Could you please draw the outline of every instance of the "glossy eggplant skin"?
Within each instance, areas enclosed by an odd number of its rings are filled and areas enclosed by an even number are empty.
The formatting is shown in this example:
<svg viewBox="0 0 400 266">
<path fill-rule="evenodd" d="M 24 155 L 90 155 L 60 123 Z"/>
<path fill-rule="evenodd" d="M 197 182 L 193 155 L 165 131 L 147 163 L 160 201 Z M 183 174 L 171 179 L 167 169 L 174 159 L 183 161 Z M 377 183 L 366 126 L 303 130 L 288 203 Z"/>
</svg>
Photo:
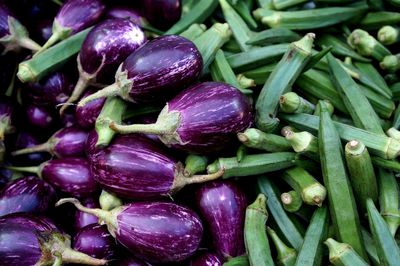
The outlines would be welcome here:
<svg viewBox="0 0 400 266">
<path fill-rule="evenodd" d="M 11 213 L 23 212 L 34 213 L 46 213 L 49 209 L 53 207 L 57 197 L 54 188 L 46 182 L 35 176 L 26 176 L 8 183 L 0 192 L 0 217 Z"/>
<path fill-rule="evenodd" d="M 75 110 L 75 115 L 77 122 L 82 128 L 89 129 L 94 127 L 96 120 L 102 109 L 106 99 L 104 96 L 104 98 L 100 98 L 92 101 L 82 106 L 77 106 Z M 84 93 L 84 94 L 82 98 L 84 98 L 88 96 L 94 92 L 93 90 L 89 90 Z"/>
<path fill-rule="evenodd" d="M 71 35 L 76 33 L 96 23 L 100 19 L 104 12 L 105 7 L 100 0 L 67 0 L 60 9 L 55 18 L 58 24 L 63 27 L 71 30 Z"/>
<path fill-rule="evenodd" d="M 173 203 L 165 202 L 153 202 L 149 203 L 143 202 L 136 202 L 124 206 L 122 210 L 117 216 L 118 228 L 116 232 L 116 239 L 130 251 L 138 257 L 146 261 L 153 263 L 178 262 L 186 259 L 195 253 L 199 246 L 203 232 L 203 226 L 198 216 L 191 210 Z"/>
<path fill-rule="evenodd" d="M 239 91 L 235 88 L 227 84 L 219 82 L 204 82 L 190 87 L 179 94 L 168 102 L 168 112 L 176 111 L 180 113 L 180 122 L 177 131 L 182 143 L 170 145 L 174 148 L 194 153 L 210 153 L 218 151 L 226 147 L 228 143 L 236 139 L 236 135 L 249 127 L 253 121 L 253 114 L 251 105 L 247 98 Z"/>
<path fill-rule="evenodd" d="M 97 224 L 99 220 L 96 216 L 77 210 L 75 212 L 74 223 L 74 227 L 76 232 L 87 226 L 93 224 Z M 82 200 L 82 204 L 86 207 L 91 208 L 99 208 L 100 206 L 98 200 L 98 195 L 90 197 L 85 198 Z"/>
<path fill-rule="evenodd" d="M 169 29 L 172 26 L 180 19 L 181 15 L 181 0 L 144 0 L 144 6 L 145 16 L 151 24 L 160 29 L 165 30 Z"/>
<path fill-rule="evenodd" d="M 113 75 L 116 71 L 119 65 L 133 52 L 147 41 L 147 39 L 144 33 L 138 25 L 128 19 L 108 19 L 96 25 L 89 33 L 85 39 L 79 54 L 79 59 L 83 72 L 96 75 L 95 81 L 101 83 L 111 83 Z"/>
<path fill-rule="evenodd" d="M 10 35 L 8 20 L 9 17 L 14 17 L 12 13 L 6 5 L 2 2 L 0 2 L 0 38 L 2 38 L 6 36 L 6 35 Z"/>
<path fill-rule="evenodd" d="M 113 192 L 118 196 L 133 199 L 143 199 L 154 198 L 170 195 L 177 170 L 177 161 L 155 143 L 146 137 L 135 134 L 130 135 L 125 135 L 117 136 L 109 146 L 88 156 L 90 158 L 92 174 L 97 182 L 108 191 Z"/>
<path fill-rule="evenodd" d="M 110 19 L 114 19 L 118 18 L 123 19 L 128 19 L 132 21 L 138 25 L 141 26 L 142 21 L 142 17 L 139 11 L 130 7 L 126 6 L 115 6 L 110 8 L 106 11 L 105 18 Z"/>
<path fill-rule="evenodd" d="M 98 139 L 98 135 L 96 131 L 94 129 L 89 132 L 86 142 L 85 147 L 86 158 L 87 157 L 90 163 L 92 163 L 92 159 L 101 149 L 96 148 L 96 144 Z M 92 166 L 91 167 L 92 169 Z"/>
<path fill-rule="evenodd" d="M 201 72 L 203 65 L 201 54 L 192 42 L 182 37 L 174 35 L 168 35 L 156 38 L 142 46 L 129 56 L 122 64 L 122 72 L 127 71 L 128 79 L 132 80 L 132 87 L 129 92 L 129 97 L 132 102 L 143 103 L 158 101 L 168 99 L 178 91 L 186 87 L 197 79 Z"/>
<path fill-rule="evenodd" d="M 46 130 L 52 127 L 55 123 L 56 119 L 54 113 L 50 111 L 46 107 L 42 106 L 34 105 L 29 105 L 26 109 L 26 114 L 28 122 L 33 126 L 38 129 L 42 130 Z"/>
<path fill-rule="evenodd" d="M 97 190 L 97 184 L 93 178 L 90 172 L 89 164 L 87 160 L 83 158 L 64 158 L 60 159 L 55 159 L 48 161 L 44 163 L 40 166 L 41 170 L 41 176 L 48 182 L 56 188 L 62 191 L 78 197 L 87 196 L 93 193 Z"/>
<path fill-rule="evenodd" d="M 122 255 L 122 259 L 117 261 L 116 264 L 112 264 L 112 265 L 117 266 L 152 266 L 150 263 L 146 262 L 143 261 L 137 258 L 133 257 L 130 255 L 125 255 L 125 253 L 123 257 Z"/>
<path fill-rule="evenodd" d="M 202 217 L 210 231 L 213 242 L 214 250 L 221 256 L 226 258 L 240 256 L 245 252 L 244 245 L 244 221 L 247 204 L 246 195 L 240 188 L 238 185 L 230 181 L 213 181 L 201 185 L 201 186 L 196 192 L 196 201 Z"/>
<path fill-rule="evenodd" d="M 51 138 L 50 142 L 54 142 L 54 145 L 52 149 L 52 153 L 59 158 L 72 157 L 76 157 L 83 156 L 85 152 L 85 145 L 88 134 L 88 132 L 78 127 L 70 126 L 72 127 L 67 127 L 60 130 L 55 133 Z"/>
<path fill-rule="evenodd" d="M 73 249 L 82 252 L 95 258 L 104 259 L 110 260 L 109 259 L 113 258 L 116 248 L 116 243 L 114 239 L 108 231 L 106 225 L 90 224 L 78 231 L 73 240 Z"/>
<path fill-rule="evenodd" d="M 45 216 L 40 215 L 36 215 L 28 213 L 12 213 L 14 214 L 10 214 L 0 217 L 0 224 L 8 223 L 32 229 L 32 228 L 37 231 L 42 232 L 55 231 L 59 231 L 59 230 L 55 224 L 50 219 Z"/>
<path fill-rule="evenodd" d="M 210 252 L 203 252 L 193 258 L 190 263 L 190 266 L 221 266 L 223 265 L 223 261 L 215 254 Z"/>
</svg>

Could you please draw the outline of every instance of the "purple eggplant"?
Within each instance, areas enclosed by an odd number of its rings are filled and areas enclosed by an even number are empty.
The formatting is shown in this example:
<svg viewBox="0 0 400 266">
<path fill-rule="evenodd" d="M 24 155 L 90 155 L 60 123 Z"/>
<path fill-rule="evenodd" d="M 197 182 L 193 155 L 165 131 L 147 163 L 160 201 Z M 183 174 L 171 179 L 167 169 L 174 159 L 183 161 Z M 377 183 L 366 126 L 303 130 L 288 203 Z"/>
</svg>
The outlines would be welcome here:
<svg viewBox="0 0 400 266">
<path fill-rule="evenodd" d="M 252 108 L 250 103 L 246 97 L 239 91 L 235 88 L 227 84 L 218 82 L 205 82 L 193 86 L 185 90 L 168 102 L 159 115 L 156 123 L 149 125 L 118 125 L 112 122 L 110 126 L 113 130 L 123 134 L 132 133 L 142 133 L 158 135 L 161 141 L 168 146 L 192 153 L 212 153 L 220 150 L 226 147 L 228 143 L 236 139 L 237 132 L 241 132 L 250 126 L 253 120 Z"/>
<path fill-rule="evenodd" d="M 156 143 L 145 137 L 133 134 L 133 135 L 118 136 L 109 146 L 101 150 L 92 150 L 93 154 L 87 155 L 90 161 L 92 173 L 97 182 L 105 189 L 118 195 L 116 196 L 134 199 L 144 199 L 155 198 L 163 196 L 169 196 L 178 191 L 186 185 L 194 183 L 199 183 L 218 178 L 223 174 L 223 170 L 214 174 L 208 175 L 196 175 L 188 178 L 184 176 L 184 166 L 161 148 Z"/>
<path fill-rule="evenodd" d="M 142 25 L 142 17 L 139 11 L 131 7 L 123 6 L 116 6 L 111 8 L 106 11 L 105 18 L 110 19 L 118 19 L 116 18 L 123 19 L 128 19 L 140 26 Z"/>
<path fill-rule="evenodd" d="M 19 155 L 26 154 L 34 152 L 48 152 L 58 158 L 72 157 L 76 157 L 84 155 L 85 151 L 85 145 L 88 133 L 80 128 L 71 126 L 71 127 L 62 128 L 52 135 L 45 143 L 39 144 L 35 146 L 22 149 L 15 151 L 12 153 L 14 156 Z"/>
<path fill-rule="evenodd" d="M 172 26 L 180 19 L 181 15 L 181 0 L 144 0 L 144 10 L 146 19 L 154 26 L 162 30 L 167 30 Z"/>
<path fill-rule="evenodd" d="M 128 101 L 138 103 L 145 103 L 169 99 L 175 93 L 189 85 L 197 79 L 201 72 L 203 65 L 201 54 L 192 42 L 182 37 L 174 35 L 168 35 L 153 39 L 132 53 L 119 67 L 115 77 L 115 83 L 81 100 L 78 105 L 85 105 L 86 103 L 98 98 L 114 95 L 118 95 L 122 98 Z"/>
<path fill-rule="evenodd" d="M 73 248 L 76 250 L 98 259 L 104 259 L 109 260 L 114 256 L 116 248 L 116 243 L 114 239 L 108 231 L 106 225 L 91 224 L 82 228 L 76 235 L 73 240 Z"/>
<path fill-rule="evenodd" d="M 75 116 L 77 120 L 77 122 L 81 127 L 86 129 L 93 128 L 95 124 L 96 120 L 100 113 L 103 107 L 106 100 L 106 98 L 100 98 L 95 100 L 94 100 L 83 106 L 78 106 L 75 111 Z M 94 92 L 93 90 L 88 90 L 83 96 L 83 97 L 87 97 L 88 96 Z"/>
<path fill-rule="evenodd" d="M 35 51 L 39 50 L 42 47 L 35 42 L 29 38 L 28 32 L 26 28 L 18 21 L 14 15 L 3 2 L 0 2 L 0 43 L 4 48 L 4 52 L 14 51 L 18 52 L 22 48 L 29 49 Z"/>
<path fill-rule="evenodd" d="M 84 212 L 81 211 L 77 209 L 75 210 L 74 225 L 74 229 L 77 231 L 88 225 L 93 224 L 97 224 L 99 219 L 95 216 L 91 214 Z M 99 207 L 98 197 L 92 196 L 93 197 L 89 197 L 85 198 L 81 201 L 83 205 L 84 206 L 88 208 L 99 208 L 100 206 Z"/>
<path fill-rule="evenodd" d="M 66 127 L 78 126 L 79 125 L 76 118 L 75 112 L 75 108 L 71 109 L 70 109 L 62 114 L 61 115 L 61 121 L 63 126 Z"/>
<path fill-rule="evenodd" d="M 56 193 L 52 186 L 43 180 L 35 176 L 28 176 L 9 182 L 0 192 L 0 216 L 18 212 L 40 213 L 44 213 L 54 205 L 56 198 Z"/>
<path fill-rule="evenodd" d="M 222 266 L 223 264 L 223 260 L 217 255 L 213 253 L 209 252 L 203 252 L 193 258 L 190 263 L 190 266 Z"/>
<path fill-rule="evenodd" d="M 103 4 L 101 0 L 67 0 L 62 6 L 56 16 L 53 22 L 52 31 L 52 35 L 42 47 L 39 51 L 40 52 L 48 48 L 58 41 L 65 39 L 72 35 L 85 29 L 97 23 L 102 16 L 105 10 L 105 6 Z"/>
<path fill-rule="evenodd" d="M 29 105 L 26 109 L 26 111 L 27 121 L 33 126 L 37 128 L 42 130 L 46 130 L 50 128 L 54 125 L 56 120 L 55 116 L 56 115 L 47 108 L 43 106 L 33 105 Z"/>
<path fill-rule="evenodd" d="M 102 84 L 109 84 L 113 81 L 110 79 L 116 71 L 119 65 L 133 52 L 147 41 L 146 36 L 139 26 L 130 20 L 126 19 L 109 19 L 98 24 L 88 33 L 82 45 L 78 58 L 79 79 L 74 89 L 72 94 L 68 100 L 68 103 L 75 102 L 89 85 Z M 64 105 L 59 112 L 62 112 L 69 105 Z"/>
<path fill-rule="evenodd" d="M 78 200 L 71 198 L 59 200 L 58 205 L 69 202 L 74 204 L 78 209 L 95 215 L 107 225 L 109 231 L 116 239 L 121 244 L 138 257 L 146 261 L 157 263 L 178 262 L 186 259 L 195 253 L 199 247 L 203 232 L 203 227 L 199 218 L 194 212 L 189 209 L 170 202 L 140 202 L 132 203 L 116 208 L 111 211 L 107 211 L 100 209 L 89 209 L 80 204 Z"/>
<path fill-rule="evenodd" d="M 34 164 L 36 165 L 44 162 L 50 159 L 50 155 L 46 153 L 40 152 L 36 152 L 28 154 L 12 158 L 12 162 L 15 164 L 20 165 L 30 165 Z M 35 146 L 39 144 L 40 144 L 39 140 L 31 133 L 27 131 L 19 131 L 16 137 L 15 143 L 13 148 L 16 150 L 28 148 Z"/>
<path fill-rule="evenodd" d="M 28 96 L 30 101 L 37 105 L 50 105 L 53 107 L 59 104 L 67 102 L 69 96 L 73 89 L 73 85 L 69 78 L 65 73 L 61 72 L 55 72 L 35 83 L 28 84 L 25 90 Z"/>
<path fill-rule="evenodd" d="M 57 229 L 48 219 L 19 214 L 19 215 L 14 214 L 10 216 L 4 216 L 0 218 L 0 266 L 21 265 L 27 266 L 40 265 L 60 265 L 63 263 L 78 263 L 90 265 L 105 265 L 108 261 L 101 259 L 95 259 L 83 253 L 71 249 L 70 244 L 71 244 L 70 237 Z"/>
<path fill-rule="evenodd" d="M 203 218 L 210 231 L 214 246 L 214 250 L 220 255 L 226 258 L 236 257 L 241 255 L 245 252 L 244 245 L 244 221 L 247 202 L 245 194 L 238 185 L 230 181 L 214 181 L 202 185 L 196 192 L 196 202 Z"/>
<path fill-rule="evenodd" d="M 119 260 L 114 264 L 111 265 L 120 266 L 151 266 L 151 264 L 147 262 L 145 262 L 137 258 L 133 257 L 130 255 L 125 255 L 125 253 L 121 260 Z"/>
<path fill-rule="evenodd" d="M 55 159 L 45 162 L 38 166 L 28 167 L 8 167 L 9 169 L 36 174 L 48 182 L 53 186 L 58 189 L 69 194 L 81 197 L 83 196 L 87 196 L 93 193 L 97 190 L 97 185 L 90 172 L 88 160 L 81 158 L 62 158 L 60 159 Z"/>
</svg>

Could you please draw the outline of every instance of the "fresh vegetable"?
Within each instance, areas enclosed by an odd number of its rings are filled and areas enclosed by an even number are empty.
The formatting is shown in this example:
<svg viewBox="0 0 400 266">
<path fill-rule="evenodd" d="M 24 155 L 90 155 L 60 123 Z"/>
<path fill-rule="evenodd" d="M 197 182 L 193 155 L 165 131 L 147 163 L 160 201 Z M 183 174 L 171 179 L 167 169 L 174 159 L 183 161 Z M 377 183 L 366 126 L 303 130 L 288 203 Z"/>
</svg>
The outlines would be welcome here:
<svg viewBox="0 0 400 266">
<path fill-rule="evenodd" d="M 339 265 L 348 266 L 352 265 L 357 266 L 366 266 L 369 264 L 363 260 L 355 251 L 350 245 L 344 243 L 340 243 L 331 238 L 328 238 L 324 243 L 329 249 L 329 258 L 330 262 L 334 265 Z"/>
<path fill-rule="evenodd" d="M 97 224 L 99 220 L 97 217 L 91 214 L 76 209 L 75 211 L 74 218 L 74 222 L 73 226 L 76 232 L 87 226 L 93 224 Z M 99 204 L 96 197 L 92 196 L 90 196 L 82 199 L 82 205 L 88 208 L 99 208 Z"/>
<path fill-rule="evenodd" d="M 220 257 L 215 254 L 211 252 L 202 252 L 202 253 L 196 256 L 191 261 L 189 265 L 192 266 L 206 266 L 210 265 L 217 266 L 222 266 L 222 261 Z"/>
<path fill-rule="evenodd" d="M 164 30 L 168 29 L 177 22 L 178 22 L 181 16 L 181 0 L 144 0 L 143 2 L 144 14 L 147 19 L 150 23 L 152 25 L 160 29 Z"/>
<path fill-rule="evenodd" d="M 75 116 L 78 124 L 83 128 L 88 129 L 92 128 L 95 124 L 98 117 L 105 103 L 106 99 L 107 98 L 100 98 L 95 100 L 94 100 L 83 106 L 77 106 L 75 110 Z M 94 93 L 94 89 L 89 89 L 83 94 L 82 98 L 84 98 L 90 95 L 90 94 Z"/>
</svg>

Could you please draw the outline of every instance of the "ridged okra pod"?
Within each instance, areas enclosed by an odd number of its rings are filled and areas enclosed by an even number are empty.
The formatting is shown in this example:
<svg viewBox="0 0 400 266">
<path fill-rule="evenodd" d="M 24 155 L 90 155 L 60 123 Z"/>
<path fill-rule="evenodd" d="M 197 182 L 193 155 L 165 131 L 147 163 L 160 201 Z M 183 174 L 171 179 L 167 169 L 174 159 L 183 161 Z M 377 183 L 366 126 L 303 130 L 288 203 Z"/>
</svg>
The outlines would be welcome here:
<svg viewBox="0 0 400 266">
<path fill-rule="evenodd" d="M 267 232 L 275 246 L 276 252 L 277 250 L 277 255 L 276 262 L 277 260 L 277 265 L 284 266 L 293 266 L 296 260 L 297 254 L 296 250 L 287 246 L 279 237 L 277 233 L 271 228 L 267 226 Z"/>
<path fill-rule="evenodd" d="M 373 156 L 372 158 L 371 156 L 371 160 L 373 164 L 373 165 L 381 168 L 397 172 L 400 172 L 400 162 L 399 162 L 396 160 L 389 160 L 378 157 Z"/>
<path fill-rule="evenodd" d="M 336 237 L 341 241 L 349 244 L 355 249 L 358 254 L 366 260 L 368 260 L 361 234 L 360 227 L 360 222 L 356 207 L 353 192 L 347 174 L 342 155 L 343 153 L 339 136 L 335 126 L 329 115 L 324 103 L 320 100 L 321 112 L 319 124 L 319 132 L 318 136 L 321 162 L 324 184 L 328 192 L 329 207 L 332 220 L 335 230 Z"/>
<path fill-rule="evenodd" d="M 271 253 L 268 239 L 266 229 L 266 222 L 268 218 L 268 213 L 266 207 L 266 202 L 267 200 L 264 194 L 260 193 L 256 199 L 252 204 L 247 207 L 246 212 L 245 220 L 244 235 L 245 245 L 248 256 L 249 261 L 251 266 L 273 266 L 274 264 Z"/>
<path fill-rule="evenodd" d="M 222 265 L 225 266 L 249 266 L 250 264 L 247 255 L 242 255 L 242 256 L 231 258 L 226 262 Z"/>
<path fill-rule="evenodd" d="M 350 46 L 356 49 L 359 54 L 364 56 L 371 57 L 377 60 L 377 61 L 381 61 L 384 57 L 391 54 L 391 52 L 366 31 L 359 29 L 355 29 L 350 35 L 347 40 Z"/>
<path fill-rule="evenodd" d="M 353 63 L 358 70 L 359 70 L 362 75 L 369 77 L 371 81 L 372 81 L 380 88 L 384 91 L 385 91 L 389 98 L 392 98 L 393 94 L 391 90 L 388 86 L 385 80 L 378 70 L 374 67 L 374 65 L 370 63 L 360 62 L 353 62 Z"/>
<path fill-rule="evenodd" d="M 285 135 L 285 137 L 290 143 L 291 144 L 294 151 L 300 154 L 303 154 L 312 159 L 315 161 L 319 161 L 319 154 L 318 141 L 316 137 L 310 133 L 306 131 L 300 132 L 295 132 L 291 130 L 286 130 L 281 132 Z"/>
<path fill-rule="evenodd" d="M 244 1 L 236 1 L 236 3 L 232 3 L 235 1 L 230 0 L 231 3 L 233 7 L 236 11 L 251 29 L 253 30 L 257 29 L 258 26 L 257 23 L 253 17 L 251 12 L 253 8 L 253 1 L 246 0 Z"/>
<path fill-rule="evenodd" d="M 328 247 L 329 251 L 329 259 L 332 264 L 336 266 L 368 266 L 369 264 L 358 255 L 351 245 L 344 243 L 340 243 L 335 240 L 331 238 L 329 238 L 324 242 L 327 247 Z"/>
<path fill-rule="evenodd" d="M 274 130 L 279 123 L 279 121 L 276 117 L 276 113 L 278 108 L 279 97 L 284 93 L 290 91 L 293 84 L 296 79 L 301 73 L 304 68 L 311 57 L 311 50 L 315 34 L 309 33 L 304 36 L 301 40 L 291 43 L 288 49 L 274 70 L 268 78 L 261 91 L 256 104 L 256 124 L 260 130 L 267 132 Z"/>
<path fill-rule="evenodd" d="M 282 193 L 280 197 L 282 204 L 285 210 L 289 212 L 295 212 L 299 210 L 302 207 L 303 201 L 299 193 L 298 193 L 294 190 L 290 190 L 292 191 Z"/>
<path fill-rule="evenodd" d="M 399 23 L 400 21 L 400 16 L 399 12 L 381 11 L 377 11 L 379 12 L 368 12 L 358 23 L 358 24 L 362 29 L 371 30 L 377 30 L 383 26 L 388 25 L 394 25 Z M 396 1 L 398 0 L 393 0 Z"/>
<path fill-rule="evenodd" d="M 264 45 L 276 43 L 288 43 L 293 42 L 298 40 L 302 37 L 301 36 L 293 31 L 283 28 L 277 28 L 273 29 L 269 29 L 259 32 L 253 33 L 253 34 L 246 43 L 252 45 Z"/>
<path fill-rule="evenodd" d="M 365 247 L 369 257 L 373 265 L 378 266 L 380 266 L 381 265 L 379 259 L 376 248 L 376 246 L 373 239 L 372 240 L 372 235 L 364 228 L 361 229 Z"/>
<path fill-rule="evenodd" d="M 294 92 L 289 92 L 284 94 L 279 98 L 280 111 L 287 113 L 307 113 L 311 114 L 313 113 L 315 109 L 315 105 L 311 103 L 305 99 Z"/>
<path fill-rule="evenodd" d="M 199 24 L 195 23 L 196 24 L 191 25 L 188 29 L 181 33 L 179 35 L 183 37 L 192 41 L 196 39 L 198 37 L 203 33 L 205 32 L 206 28 L 207 27 L 203 24 Z"/>
<path fill-rule="evenodd" d="M 273 134 L 265 133 L 255 128 L 250 128 L 241 133 L 238 133 L 238 137 L 239 141 L 248 147 L 256 149 L 259 149 L 271 152 L 288 151 L 292 149 L 290 142 L 283 137 Z"/>
</svg>

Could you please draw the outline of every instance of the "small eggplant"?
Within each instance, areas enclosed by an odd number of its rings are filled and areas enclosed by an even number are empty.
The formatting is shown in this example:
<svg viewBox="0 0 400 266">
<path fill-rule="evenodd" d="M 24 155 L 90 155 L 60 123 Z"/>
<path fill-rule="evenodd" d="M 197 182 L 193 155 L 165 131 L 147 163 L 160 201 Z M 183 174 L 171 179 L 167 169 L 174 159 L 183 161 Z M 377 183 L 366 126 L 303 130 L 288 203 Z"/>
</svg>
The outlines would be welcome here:
<svg viewBox="0 0 400 266">
<path fill-rule="evenodd" d="M 115 76 L 115 83 L 81 100 L 78 105 L 83 105 L 95 99 L 108 96 L 117 95 L 128 101 L 138 103 L 145 103 L 163 100 L 170 98 L 176 92 L 184 88 L 196 80 L 200 75 L 203 65 L 202 57 L 199 51 L 192 42 L 180 36 L 172 35 L 168 35 L 153 39 L 132 53 L 119 67 Z"/>
<path fill-rule="evenodd" d="M 71 242 L 69 236 L 61 232 L 47 219 L 18 214 L 19 215 L 4 216 L 0 218 L 0 266 L 21 265 L 27 266 L 42 265 L 60 265 L 63 263 L 77 263 L 91 265 L 105 265 L 108 261 L 101 259 L 95 259 L 83 253 L 73 250 L 70 246 Z"/>
<path fill-rule="evenodd" d="M 28 32 L 26 28 L 19 22 L 8 8 L 3 2 L 0 2 L 0 44 L 5 47 L 3 53 L 8 53 L 6 52 L 13 51 L 18 52 L 21 48 L 25 48 L 33 51 L 37 51 L 41 48 L 38 44 L 29 38 Z"/>
<path fill-rule="evenodd" d="M 124 6 L 116 6 L 109 9 L 108 9 L 105 15 L 105 18 L 110 19 L 114 19 L 118 18 L 123 19 L 128 19 L 140 26 L 142 25 L 142 17 L 139 11 L 130 7 Z"/>
<path fill-rule="evenodd" d="M 186 259 L 195 253 L 199 247 L 203 232 L 203 227 L 199 218 L 194 212 L 189 209 L 170 202 L 140 202 L 132 203 L 116 208 L 111 211 L 105 211 L 101 209 L 89 209 L 80 204 L 78 200 L 73 198 L 65 198 L 56 203 L 56 206 L 69 202 L 74 204 L 78 209 L 95 215 L 107 225 L 109 231 L 116 239 L 121 244 L 138 257 L 145 260 L 154 263 L 178 262 Z"/>
<path fill-rule="evenodd" d="M 71 127 L 62 128 L 55 133 L 44 143 L 35 146 L 22 149 L 12 152 L 13 156 L 31 153 L 36 152 L 48 152 L 58 158 L 73 157 L 78 157 L 84 155 L 85 149 L 85 145 L 88 133 L 80 128 L 71 126 Z"/>
<path fill-rule="evenodd" d="M 251 104 L 243 94 L 235 88 L 227 84 L 219 82 L 205 82 L 193 86 L 183 91 L 166 104 L 166 105 L 159 115 L 156 123 L 148 125 L 141 124 L 133 125 L 118 125 L 111 122 L 110 127 L 117 132 L 124 134 L 131 133 L 141 133 L 158 135 L 161 141 L 168 146 L 191 153 L 212 153 L 220 150 L 226 147 L 228 143 L 236 139 L 236 135 L 249 127 L 252 123 L 253 117 Z"/>
<path fill-rule="evenodd" d="M 0 192 L 0 217 L 11 213 L 23 212 L 36 213 L 45 213 L 52 207 L 56 200 L 56 193 L 52 186 L 43 180 L 35 176 L 28 176 L 9 182 Z"/>
<path fill-rule="evenodd" d="M 97 185 L 90 172 L 89 164 L 85 158 L 63 158 L 61 159 L 55 159 L 45 162 L 38 166 L 28 167 L 8 167 L 9 169 L 36 174 L 48 182 L 53 186 L 64 192 L 81 197 L 89 195 L 97 190 Z"/>
<path fill-rule="evenodd" d="M 101 0 L 67 0 L 62 6 L 56 16 L 53 22 L 52 30 L 52 34 L 51 36 L 38 52 L 38 53 L 43 51 L 51 46 L 55 43 L 66 38 L 91 26 L 98 22 L 104 12 L 105 8 Z"/>
<path fill-rule="evenodd" d="M 244 245 L 244 222 L 247 203 L 245 194 L 238 185 L 230 181 L 214 181 L 202 185 L 196 193 L 196 202 L 201 214 L 211 233 L 211 237 L 214 245 L 214 249 L 217 253 L 225 258 L 229 258 L 239 256 L 245 252 Z"/>
<path fill-rule="evenodd" d="M 222 266 L 223 264 L 223 260 L 220 259 L 216 254 L 209 252 L 203 252 L 193 258 L 190 263 L 190 266 Z"/>
<path fill-rule="evenodd" d="M 197 175 L 190 177 L 184 176 L 184 167 L 155 143 L 148 138 L 138 135 L 133 134 L 129 135 L 119 136 L 107 147 L 101 150 L 90 150 L 95 153 L 89 155 L 92 173 L 97 182 L 105 189 L 116 194 L 117 196 L 134 199 L 141 199 L 158 198 L 162 196 L 169 196 L 175 193 L 188 184 L 204 182 L 218 178 L 223 174 L 223 170 L 214 174 L 208 175 Z"/>
<path fill-rule="evenodd" d="M 124 255 L 121 260 L 118 260 L 115 265 L 114 263 L 113 265 L 118 266 L 153 266 L 150 264 L 151 263 L 145 262 L 137 258 L 133 257 L 130 255 Z"/>
<path fill-rule="evenodd" d="M 84 212 L 81 211 L 77 209 L 75 210 L 74 223 L 74 227 L 75 231 L 77 231 L 88 225 L 93 224 L 97 224 L 99 219 L 95 216 L 91 214 Z M 92 196 L 90 197 L 84 198 L 82 201 L 83 206 L 87 207 L 88 208 L 99 208 L 99 203 L 97 199 L 97 197 Z"/>
<path fill-rule="evenodd" d="M 90 256 L 99 259 L 103 259 L 110 260 L 114 256 L 116 248 L 116 243 L 114 239 L 108 231 L 106 225 L 90 224 L 81 229 L 75 236 L 73 240 L 73 249 L 77 250 Z"/>
<path fill-rule="evenodd" d="M 50 159 L 50 155 L 46 153 L 40 152 L 36 152 L 32 153 L 12 158 L 12 163 L 19 166 L 36 164 L 34 165 L 40 164 Z M 15 143 L 13 148 L 15 150 L 29 148 L 36 145 L 40 144 L 39 140 L 31 133 L 27 131 L 19 131 L 16 137 Z"/>
<path fill-rule="evenodd" d="M 38 129 L 45 130 L 46 130 L 50 128 L 54 125 L 56 120 L 55 116 L 56 115 L 47 108 L 43 106 L 33 105 L 29 105 L 26 109 L 26 113 L 27 119 L 30 124 Z"/>
<path fill-rule="evenodd" d="M 83 106 L 77 106 L 75 112 L 75 116 L 77 120 L 77 122 L 82 128 L 89 129 L 94 127 L 96 120 L 100 113 L 103 107 L 106 100 L 106 98 L 101 98 L 94 100 Z M 83 98 L 88 96 L 94 92 L 93 90 L 88 90 L 83 96 Z"/>
<path fill-rule="evenodd" d="M 150 22 L 150 24 L 162 30 L 167 30 L 172 26 L 180 19 L 181 15 L 181 0 L 144 0 L 144 10 L 146 19 Z"/>
</svg>

